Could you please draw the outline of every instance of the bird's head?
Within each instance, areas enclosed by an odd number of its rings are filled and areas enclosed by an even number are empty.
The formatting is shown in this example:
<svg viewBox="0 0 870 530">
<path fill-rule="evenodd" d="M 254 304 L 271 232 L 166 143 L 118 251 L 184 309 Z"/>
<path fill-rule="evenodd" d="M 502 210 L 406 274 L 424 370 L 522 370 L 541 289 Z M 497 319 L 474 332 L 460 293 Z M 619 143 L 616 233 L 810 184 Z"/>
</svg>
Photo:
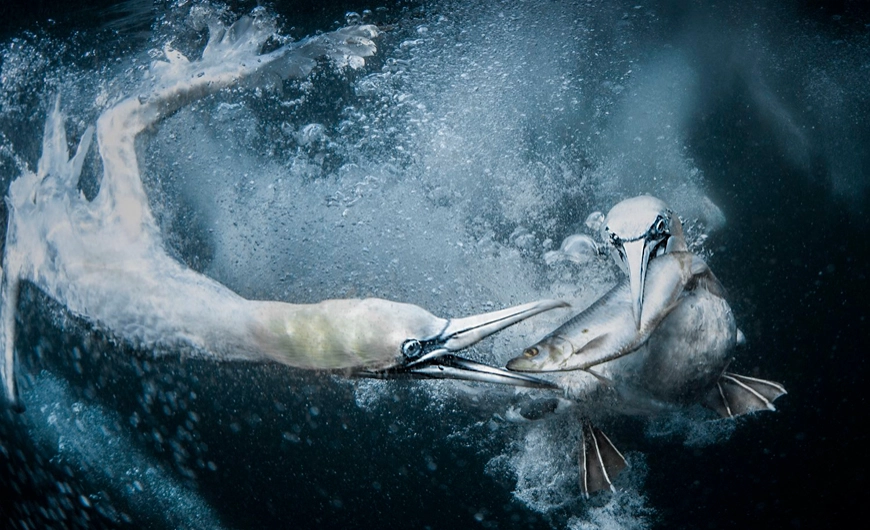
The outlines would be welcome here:
<svg viewBox="0 0 870 530">
<path fill-rule="evenodd" d="M 602 226 L 602 237 L 613 258 L 624 272 L 629 276 L 635 322 L 640 326 L 646 272 L 650 260 L 667 252 L 687 250 L 679 217 L 661 200 L 651 196 L 644 195 L 624 200 L 614 206 L 608 213 Z"/>
</svg>

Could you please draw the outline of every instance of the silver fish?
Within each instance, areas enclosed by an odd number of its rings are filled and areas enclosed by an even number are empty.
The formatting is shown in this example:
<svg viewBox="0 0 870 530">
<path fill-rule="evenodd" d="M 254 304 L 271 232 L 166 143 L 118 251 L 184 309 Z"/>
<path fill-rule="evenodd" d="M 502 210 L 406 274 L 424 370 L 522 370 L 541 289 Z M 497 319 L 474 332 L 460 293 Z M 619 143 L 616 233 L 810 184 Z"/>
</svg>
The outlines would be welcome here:
<svg viewBox="0 0 870 530">
<path fill-rule="evenodd" d="M 624 280 L 587 309 L 575 316 L 532 346 L 526 349 L 521 357 L 514 358 L 507 365 L 508 369 L 526 372 L 543 372 L 583 370 L 620 357 L 634 351 L 647 340 L 685 295 L 700 282 L 711 285 L 715 292 L 721 292 L 721 288 L 704 261 L 688 252 L 678 252 L 665 255 L 651 262 L 646 277 L 644 310 L 640 325 L 636 327 L 633 311 L 633 299 L 629 282 Z"/>
</svg>

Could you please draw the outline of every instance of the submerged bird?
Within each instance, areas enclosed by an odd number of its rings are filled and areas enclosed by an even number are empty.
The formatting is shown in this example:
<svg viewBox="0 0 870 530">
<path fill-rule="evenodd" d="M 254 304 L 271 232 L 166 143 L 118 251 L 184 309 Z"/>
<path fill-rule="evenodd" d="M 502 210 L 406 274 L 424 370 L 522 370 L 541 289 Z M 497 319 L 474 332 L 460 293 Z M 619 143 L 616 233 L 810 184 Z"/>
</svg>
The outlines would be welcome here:
<svg viewBox="0 0 870 530">
<path fill-rule="evenodd" d="M 7 201 L 9 213 L 3 263 L 0 313 L 1 373 L 6 401 L 20 408 L 15 371 L 15 310 L 21 281 L 30 282 L 77 315 L 133 345 L 159 352 L 171 351 L 222 359 L 268 360 L 300 368 L 339 371 L 365 377 L 453 378 L 551 388 L 551 383 L 460 358 L 453 354 L 515 323 L 565 303 L 546 300 L 466 318 L 442 319 L 415 305 L 373 298 L 333 300 L 307 305 L 245 299 L 218 282 L 187 268 L 167 254 L 141 182 L 135 147 L 137 135 L 184 105 L 242 81 L 251 83 L 268 76 L 305 77 L 322 57 L 340 66 L 359 67 L 375 50 L 375 26 L 348 27 L 289 44 L 262 55 L 261 48 L 274 34 L 273 24 L 245 17 L 228 27 L 214 21 L 201 59 L 192 62 L 168 46 L 164 50 L 167 60 L 153 63 L 146 86 L 137 96 L 124 99 L 102 113 L 97 122 L 96 135 L 103 172 L 98 195 L 89 202 L 76 187 L 95 128 L 88 127 L 71 159 L 59 103 L 49 112 L 37 172 L 26 171 L 10 185 Z"/>
<path fill-rule="evenodd" d="M 508 369 L 526 372 L 561 372 L 581 370 L 592 374 L 596 382 L 581 389 L 586 396 L 595 391 L 617 389 L 622 402 L 643 401 L 681 404 L 702 402 L 725 418 L 759 410 L 774 410 L 773 401 L 787 392 L 777 383 L 726 372 L 736 346 L 745 340 L 724 297 L 724 290 L 703 259 L 687 251 L 680 220 L 661 200 L 647 195 L 622 201 L 613 207 L 603 221 L 602 236 L 612 255 L 628 277 L 597 301 L 508 363 Z M 584 494 L 603 489 L 613 489 L 612 478 L 625 467 L 624 458 L 605 435 L 585 420 L 580 453 L 581 487 Z"/>
</svg>

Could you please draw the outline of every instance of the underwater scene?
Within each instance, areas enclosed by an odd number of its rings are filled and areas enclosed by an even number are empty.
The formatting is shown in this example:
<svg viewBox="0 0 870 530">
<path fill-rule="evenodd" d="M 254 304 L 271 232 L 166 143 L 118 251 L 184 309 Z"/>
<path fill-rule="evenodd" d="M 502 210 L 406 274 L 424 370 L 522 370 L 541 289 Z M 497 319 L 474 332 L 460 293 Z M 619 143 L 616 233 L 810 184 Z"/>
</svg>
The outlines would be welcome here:
<svg viewBox="0 0 870 530">
<path fill-rule="evenodd" d="M 376 4 L 353 2 L 150 0 L 47 1 L 0 4 L 0 176 L 3 262 L 0 286 L 0 525 L 4 528 L 500 528 L 504 529 L 821 528 L 847 526 L 868 496 L 866 405 L 870 170 L 870 11 L 859 2 L 561 1 L 391 0 Z"/>
</svg>

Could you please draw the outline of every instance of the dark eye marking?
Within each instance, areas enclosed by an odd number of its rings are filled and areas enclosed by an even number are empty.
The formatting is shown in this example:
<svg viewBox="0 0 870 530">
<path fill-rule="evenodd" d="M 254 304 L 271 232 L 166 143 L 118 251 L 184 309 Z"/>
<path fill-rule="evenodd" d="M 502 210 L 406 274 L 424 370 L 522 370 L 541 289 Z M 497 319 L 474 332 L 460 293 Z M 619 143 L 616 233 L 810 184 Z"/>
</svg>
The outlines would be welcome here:
<svg viewBox="0 0 870 530">
<path fill-rule="evenodd" d="M 420 356 L 423 350 L 423 346 L 418 340 L 414 339 L 408 339 L 402 344 L 401 348 L 403 356 L 407 359 L 412 360 Z"/>
<path fill-rule="evenodd" d="M 608 229 L 606 229 L 611 244 L 615 246 L 619 246 L 623 243 L 622 242 L 621 238 L 616 234 L 612 232 L 610 232 L 608 227 Z"/>
</svg>

